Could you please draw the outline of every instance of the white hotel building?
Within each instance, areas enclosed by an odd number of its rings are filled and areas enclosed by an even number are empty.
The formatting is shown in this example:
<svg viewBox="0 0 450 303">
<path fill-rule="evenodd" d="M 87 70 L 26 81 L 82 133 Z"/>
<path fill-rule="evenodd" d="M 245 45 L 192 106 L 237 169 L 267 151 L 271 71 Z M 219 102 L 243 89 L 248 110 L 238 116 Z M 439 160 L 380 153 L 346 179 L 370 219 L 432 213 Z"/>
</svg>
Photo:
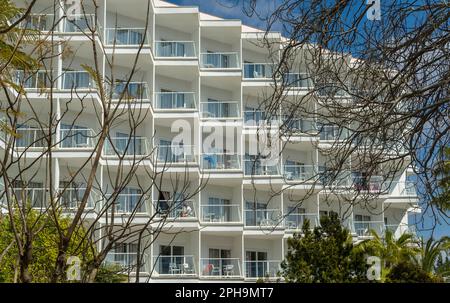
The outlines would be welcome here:
<svg viewBox="0 0 450 303">
<path fill-rule="evenodd" d="M 163 207 L 165 200 L 174 198 L 171 179 L 176 173 L 188 176 L 193 190 L 202 184 L 201 191 L 188 201 L 189 209 L 182 217 L 175 215 L 162 232 L 145 252 L 146 262 L 142 279 L 149 282 L 188 281 L 254 281 L 259 277 L 275 278 L 277 270 L 287 251 L 287 239 L 300 229 L 304 220 L 309 218 L 313 225 L 319 224 L 319 217 L 333 211 L 341 214 L 343 208 L 350 211 L 343 224 L 350 229 L 355 241 L 366 238 L 370 228 L 382 233 L 388 228 L 394 230 L 397 236 L 409 229 L 408 214 L 416 211 L 417 195 L 411 181 L 413 177 L 412 169 L 405 165 L 403 172 L 396 175 L 387 191 L 378 197 L 375 209 L 369 210 L 360 206 L 339 207 L 337 203 L 324 202 L 324 188 L 316 185 L 313 190 L 311 177 L 325 165 L 325 159 L 318 147 L 338 138 L 332 128 L 325 128 L 321 133 L 317 132 L 314 118 L 298 120 L 298 133 L 286 140 L 279 164 L 269 167 L 254 164 L 249 155 L 249 136 L 256 129 L 244 123 L 251 119 L 260 120 L 264 114 L 257 110 L 259 97 L 265 92 L 270 92 L 272 84 L 267 50 L 259 47 L 256 42 L 262 37 L 263 31 L 243 25 L 240 20 L 226 20 L 199 12 L 198 7 L 182 7 L 156 0 L 151 4 L 148 27 L 135 78 L 129 89 L 141 92 L 144 101 L 141 106 L 149 110 L 144 122 L 137 131 L 136 138 L 140 142 L 133 151 L 135 155 L 146 155 L 154 148 L 160 146 L 159 155 L 168 155 L 170 165 L 163 177 L 162 190 L 153 189 L 136 220 L 143 220 L 154 212 L 156 206 Z M 115 52 L 116 78 L 129 74 L 145 31 L 146 0 L 100 0 L 97 19 L 101 27 L 97 38 L 103 42 L 105 55 Z M 56 36 L 67 40 L 74 53 L 54 58 L 60 78 L 54 91 L 55 106 L 61 110 L 70 97 L 67 91 L 75 84 L 78 90 L 94 101 L 98 98 L 92 81 L 83 69 L 82 64 L 94 66 L 88 39 L 78 31 L 87 23 L 84 19 L 76 19 L 77 26 L 65 19 L 54 31 Z M 89 157 L 93 143 L 91 139 L 78 139 L 61 143 L 54 153 L 56 185 L 68 172 Z M 200 148 L 205 137 L 205 127 L 224 124 L 234 126 L 234 149 L 205 151 Z M 171 124 L 180 118 L 192 124 L 192 156 L 173 156 L 169 147 L 176 133 L 171 131 Z M 53 0 L 39 0 L 33 10 L 32 26 L 47 32 L 51 24 Z M 95 133 L 100 126 L 96 117 L 95 106 L 88 105 L 76 123 L 81 132 Z M 132 241 L 119 247 L 107 257 L 108 261 L 128 265 L 134 263 L 135 245 Z M 40 102 L 44 97 L 36 88 L 39 76 L 26 80 L 25 86 L 30 102 Z M 309 86 L 302 81 L 296 81 L 285 98 L 306 94 Z M 114 172 L 114 155 L 108 152 L 108 144 L 103 153 L 101 173 L 108 167 Z M 382 178 L 381 171 L 379 179 L 366 180 L 367 190 L 377 190 Z M 127 130 L 119 125 L 112 131 L 119 142 Z M 139 195 L 139 190 L 131 186 L 123 191 L 123 197 Z M 23 144 L 35 135 L 36 130 L 24 128 Z M 38 196 L 45 186 L 34 180 L 33 193 Z M 364 173 L 352 172 L 349 176 L 350 182 L 364 177 Z M 291 72 L 293 79 L 305 72 L 299 68 Z M 270 33 L 271 40 L 282 40 L 280 33 Z M 59 136 L 64 137 L 64 125 L 60 125 Z M 30 148 L 28 152 L 31 158 L 38 150 Z M 48 110 L 44 104 L 40 109 L 44 116 Z M 308 193 L 308 198 L 299 205 L 298 201 Z M 129 205 L 123 205 L 122 210 L 125 216 Z M 65 114 L 69 120 L 77 111 Z M 103 186 L 107 188 L 108 178 L 103 178 Z M 4 142 L 0 140 L 0 146 L 4 154 Z M 114 36 L 117 46 L 112 47 Z M 110 72 L 103 67 L 105 75 Z M 175 236 L 175 231 L 183 231 Z M 148 169 L 157 169 L 149 165 Z"/>
</svg>

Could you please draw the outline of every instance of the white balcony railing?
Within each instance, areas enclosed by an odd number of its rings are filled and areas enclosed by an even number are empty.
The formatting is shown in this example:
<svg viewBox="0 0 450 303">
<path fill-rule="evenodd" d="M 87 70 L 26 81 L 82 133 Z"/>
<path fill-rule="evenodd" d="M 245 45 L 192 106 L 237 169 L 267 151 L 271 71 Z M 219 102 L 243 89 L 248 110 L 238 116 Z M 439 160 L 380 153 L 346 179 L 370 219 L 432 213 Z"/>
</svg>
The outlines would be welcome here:
<svg viewBox="0 0 450 303">
<path fill-rule="evenodd" d="M 308 73 L 287 73 L 283 75 L 283 84 L 288 87 L 293 88 L 308 89 L 313 87 L 313 83 L 311 77 Z"/>
<path fill-rule="evenodd" d="M 154 109 L 169 110 L 194 109 L 196 108 L 195 99 L 195 92 L 156 92 L 154 100 Z"/>
<path fill-rule="evenodd" d="M 60 199 L 60 203 L 63 208 L 69 210 L 77 210 L 80 206 L 81 201 L 86 191 L 86 188 L 60 188 L 59 191 Z M 101 195 L 97 192 L 91 188 L 89 195 L 86 206 L 85 205 L 85 210 L 92 209 L 96 207 L 97 203 L 100 203 L 101 199 Z"/>
<path fill-rule="evenodd" d="M 241 260 L 238 258 L 200 258 L 200 277 L 217 278 L 237 278 L 242 277 L 241 268 Z"/>
<path fill-rule="evenodd" d="M 269 176 L 280 175 L 280 170 L 278 165 L 261 165 L 261 161 L 257 160 L 245 159 L 247 160 L 244 160 L 245 165 L 245 169 L 244 171 L 245 175 L 250 176 Z"/>
<path fill-rule="evenodd" d="M 115 214 L 148 214 L 147 201 L 146 196 L 141 193 L 120 193 L 112 200 L 111 198 L 110 202 L 111 206 L 108 210 L 112 213 L 113 209 Z"/>
<path fill-rule="evenodd" d="M 373 176 L 369 177 L 354 177 L 353 180 L 353 186 L 356 191 L 360 191 L 374 193 L 381 193 L 385 191 L 385 187 L 386 185 L 382 176 Z"/>
<path fill-rule="evenodd" d="M 48 138 L 50 129 L 34 128 L 17 128 L 15 132 L 16 132 L 17 136 L 15 143 L 17 148 L 38 148 L 51 147 L 51 141 L 49 146 Z"/>
<path fill-rule="evenodd" d="M 30 204 L 32 208 L 39 209 L 44 209 L 50 207 L 50 188 L 30 188 L 13 188 L 14 196 L 20 204 L 24 201 Z M 86 188 L 60 188 L 53 198 L 58 199 L 58 203 L 57 207 L 60 207 L 64 211 L 77 210 L 86 191 Z M 101 200 L 99 193 L 92 189 L 89 194 L 85 210 L 93 209 Z"/>
<path fill-rule="evenodd" d="M 112 101 L 119 101 L 117 100 L 126 101 L 131 101 L 142 102 L 146 103 L 150 102 L 150 93 L 148 85 L 146 82 L 127 82 L 117 82 L 114 86 L 112 94 Z"/>
<path fill-rule="evenodd" d="M 186 57 L 196 57 L 195 45 L 193 41 L 155 41 L 155 56 L 158 57 L 183 58 Z"/>
<path fill-rule="evenodd" d="M 389 184 L 389 180 L 385 182 L 385 186 L 389 186 L 389 193 L 394 196 L 417 196 L 416 187 L 416 186 L 415 182 L 409 181 L 404 182 L 400 181 L 394 181 Z"/>
<path fill-rule="evenodd" d="M 138 46 L 142 44 L 144 45 L 148 45 L 148 38 L 146 34 L 145 28 L 105 28 L 106 35 L 105 40 L 105 44 L 110 46 L 114 45 L 119 46 Z"/>
<path fill-rule="evenodd" d="M 93 148 L 95 145 L 95 139 L 96 135 L 93 129 L 84 128 L 74 128 L 70 129 L 60 129 L 60 136 L 61 140 L 60 144 L 60 148 L 74 149 L 78 149 Z"/>
<path fill-rule="evenodd" d="M 165 163 L 180 163 L 195 162 L 194 145 L 158 145 L 158 161 L 162 163 L 162 165 Z"/>
<path fill-rule="evenodd" d="M 213 223 L 237 223 L 241 222 L 240 205 L 234 204 L 225 205 L 219 204 L 212 204 L 208 205 L 200 205 L 200 218 L 202 222 Z"/>
<path fill-rule="evenodd" d="M 285 229 L 290 230 L 301 230 L 305 221 L 309 220 L 310 225 L 309 225 L 311 229 L 315 227 L 319 226 L 320 223 L 318 214 L 308 213 L 286 213 L 284 221 L 285 225 Z"/>
<path fill-rule="evenodd" d="M 244 125 L 248 127 L 253 126 L 259 126 L 267 124 L 268 125 L 275 125 L 279 124 L 281 118 L 277 115 L 272 115 L 268 114 L 264 111 L 260 110 L 247 110 L 243 112 L 244 121 Z"/>
<path fill-rule="evenodd" d="M 236 69 L 240 68 L 239 56 L 237 52 L 216 52 L 212 53 L 200 53 L 200 67 L 204 69 Z"/>
<path fill-rule="evenodd" d="M 192 200 L 183 200 L 179 201 L 175 200 L 158 200 L 153 202 L 154 212 L 156 216 L 161 218 L 164 217 L 168 219 L 192 219 L 196 218 L 196 211 L 195 202 Z"/>
<path fill-rule="evenodd" d="M 63 22 L 63 29 L 64 33 L 80 33 L 91 34 L 90 30 L 98 30 L 94 27 L 96 26 L 95 21 L 95 15 L 93 14 L 72 14 L 70 20 L 66 17 Z"/>
<path fill-rule="evenodd" d="M 272 79 L 274 71 L 276 65 L 269 63 L 244 63 L 244 79 Z"/>
<path fill-rule="evenodd" d="M 15 73 L 15 83 L 25 89 L 39 89 L 50 88 L 52 85 L 51 80 L 52 74 L 51 76 L 52 71 L 40 70 L 34 72 L 26 73 L 22 70 L 17 70 Z"/>
<path fill-rule="evenodd" d="M 358 236 L 362 237 L 371 236 L 371 230 L 375 231 L 380 236 L 384 234 L 384 228 L 385 226 L 383 221 L 355 221 L 353 222 L 354 226 L 354 231 Z"/>
<path fill-rule="evenodd" d="M 201 168 L 208 170 L 239 170 L 241 167 L 240 160 L 241 156 L 237 154 L 225 153 L 206 153 L 201 155 Z"/>
<path fill-rule="evenodd" d="M 113 137 L 109 138 L 105 141 L 104 150 L 104 155 L 106 156 L 125 157 L 123 156 L 134 157 L 144 157 L 149 155 L 149 146 L 148 141 L 146 137 L 135 137 Z"/>
<path fill-rule="evenodd" d="M 65 90 L 90 89 L 94 87 L 94 83 L 91 78 L 89 73 L 85 71 L 71 71 L 65 70 L 67 71 L 63 71 L 62 84 L 62 89 Z"/>
<path fill-rule="evenodd" d="M 121 267 L 123 272 L 135 272 L 137 268 L 138 260 L 138 255 L 136 252 L 131 252 L 127 253 L 110 251 L 107 255 L 104 261 L 105 264 L 117 265 Z M 139 272 L 142 273 L 150 273 L 149 266 L 149 256 L 145 253 L 140 253 L 139 257 L 141 260 L 140 264 L 141 266 Z"/>
<path fill-rule="evenodd" d="M 262 227 L 260 228 L 269 227 L 274 227 L 279 225 L 281 217 L 281 211 L 277 209 L 255 209 L 257 210 L 250 209 L 246 209 L 244 213 L 244 222 L 245 226 L 250 227 Z"/>
<path fill-rule="evenodd" d="M 290 135 L 293 134 L 297 133 L 312 134 L 317 134 L 318 132 L 316 123 L 314 119 L 284 117 L 283 122 L 281 125 L 281 128 Z"/>
<path fill-rule="evenodd" d="M 277 278 L 279 273 L 281 269 L 281 261 L 266 260 L 262 261 L 244 261 L 245 271 L 245 277 L 253 279 L 262 278 Z"/>
<path fill-rule="evenodd" d="M 349 130 L 345 128 L 341 128 L 341 130 L 338 126 L 334 125 L 325 125 L 318 123 L 318 124 L 317 128 L 320 133 L 320 140 L 327 141 L 332 141 L 343 140 L 347 139 L 350 135 L 350 131 Z"/>
<path fill-rule="evenodd" d="M 315 181 L 315 177 L 317 176 L 318 172 L 318 170 L 316 166 L 312 165 L 303 165 L 289 164 L 285 164 L 284 167 L 284 172 L 283 174 L 286 179 L 286 180 L 293 181 Z"/>
<path fill-rule="evenodd" d="M 19 26 L 20 28 L 34 30 L 39 31 L 43 31 L 43 32 L 52 30 L 52 29 L 54 25 L 54 30 L 57 31 L 57 27 L 56 24 L 58 20 L 59 19 L 55 19 L 55 15 L 53 14 L 30 14 L 21 22 Z"/>
<path fill-rule="evenodd" d="M 190 255 L 171 255 L 169 256 L 161 255 L 159 256 L 154 256 L 153 263 L 153 273 L 158 276 L 179 277 L 188 276 L 186 277 L 197 276 L 197 270 L 194 256 Z"/>
<path fill-rule="evenodd" d="M 221 118 L 232 118 L 236 119 L 240 117 L 239 101 L 211 101 L 209 102 L 200 102 L 201 117 L 206 119 Z"/>
<path fill-rule="evenodd" d="M 17 201 L 20 206 L 25 202 L 33 208 L 38 209 L 46 209 L 49 205 L 50 193 L 48 188 L 32 188 L 13 188 L 12 190 L 14 194 L 13 198 Z"/>
</svg>

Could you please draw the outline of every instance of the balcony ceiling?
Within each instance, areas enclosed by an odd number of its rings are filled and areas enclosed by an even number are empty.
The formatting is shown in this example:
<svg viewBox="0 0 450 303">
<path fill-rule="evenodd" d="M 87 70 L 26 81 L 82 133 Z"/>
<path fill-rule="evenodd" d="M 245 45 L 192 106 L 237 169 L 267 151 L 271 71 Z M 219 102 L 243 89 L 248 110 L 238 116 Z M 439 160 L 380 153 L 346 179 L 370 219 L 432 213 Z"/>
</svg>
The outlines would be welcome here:
<svg viewBox="0 0 450 303">
<path fill-rule="evenodd" d="M 159 26 L 165 27 L 179 31 L 184 33 L 191 34 L 198 30 L 198 19 L 197 15 L 191 14 L 157 14 L 156 17 L 156 25 Z M 176 20 L 176 22 L 173 21 Z"/>
<path fill-rule="evenodd" d="M 202 38 L 205 38 L 222 42 L 223 43 L 230 44 L 234 43 L 238 44 L 240 39 L 241 33 L 241 27 L 222 27 L 219 26 L 215 27 L 201 27 L 201 32 Z"/>
<path fill-rule="evenodd" d="M 140 0 L 125 0 L 127 1 L 119 0 L 107 0 L 106 3 L 106 7 L 107 11 L 113 13 L 117 13 L 123 16 L 129 17 L 131 18 L 145 21 L 147 12 L 147 2 Z M 149 13 L 151 14 L 151 4 Z"/>
<path fill-rule="evenodd" d="M 170 78 L 172 78 L 184 81 L 192 81 L 198 78 L 198 67 L 196 66 L 179 66 L 176 65 L 172 66 L 157 66 L 156 68 L 156 72 L 157 76 L 164 76 Z"/>
</svg>

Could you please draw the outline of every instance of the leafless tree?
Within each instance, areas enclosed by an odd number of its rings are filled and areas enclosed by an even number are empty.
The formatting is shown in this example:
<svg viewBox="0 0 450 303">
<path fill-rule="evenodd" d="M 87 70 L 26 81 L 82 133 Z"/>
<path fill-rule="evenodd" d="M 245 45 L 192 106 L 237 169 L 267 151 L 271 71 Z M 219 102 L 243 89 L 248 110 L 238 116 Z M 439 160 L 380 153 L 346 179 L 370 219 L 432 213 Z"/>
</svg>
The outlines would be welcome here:
<svg viewBox="0 0 450 303">
<path fill-rule="evenodd" d="M 25 65 L 17 72 L 17 65 L 9 64 L 2 66 L 1 80 L 2 90 L 1 103 L 2 123 L 1 158 L 2 208 L 11 225 L 14 236 L 14 244 L 18 249 L 18 281 L 32 282 L 33 278 L 29 270 L 36 238 L 48 221 L 52 222 L 58 235 L 56 247 L 58 252 L 49 282 L 66 282 L 67 261 L 71 254 L 89 256 L 83 267 L 82 282 L 93 282 L 101 265 L 109 261 L 107 256 L 121 245 L 132 241 L 136 246 L 136 255 L 132 257 L 131 268 L 122 269 L 133 273 L 132 280 L 139 282 L 143 268 L 150 265 L 145 253 L 161 233 L 165 233 L 167 224 L 183 214 L 185 204 L 196 195 L 202 186 L 191 181 L 187 173 L 171 173 L 171 160 L 163 155 L 169 152 L 152 145 L 155 132 L 150 122 L 151 100 L 149 88 L 143 84 L 145 80 L 136 78 L 144 72 L 142 54 L 149 44 L 150 1 L 146 2 L 144 28 L 137 39 L 136 53 L 125 75 L 119 72 L 122 58 L 117 50 L 120 46 L 117 25 L 104 38 L 100 20 L 100 8 L 96 0 L 81 1 L 81 15 L 72 16 L 60 1 L 49 1 L 44 14 L 32 14 L 34 1 L 8 25 L 23 34 L 15 42 L 17 51 L 26 54 L 35 64 Z M 169 180 L 174 194 L 166 198 L 164 206 L 154 202 L 153 191 L 160 191 L 162 179 Z M 61 216 L 69 218 L 69 226 L 62 226 L 59 220 Z M 127 133 L 117 138 L 113 132 L 119 129 Z M 80 62 L 80 57 L 92 59 L 88 62 Z M 70 36 L 77 36 L 75 44 Z"/>
<path fill-rule="evenodd" d="M 438 192 L 434 164 L 439 160 L 440 150 L 449 145 L 450 39 L 450 3 L 446 1 L 374 1 L 368 4 L 364 1 L 315 1 L 281 0 L 275 2 L 275 10 L 269 12 L 261 10 L 267 3 L 262 0 L 244 0 L 239 3 L 246 14 L 266 24 L 266 28 L 257 45 L 267 48 L 272 78 L 272 87 L 260 96 L 260 110 L 265 113 L 265 119 L 281 121 L 279 138 L 291 138 L 299 135 L 312 137 L 312 142 L 317 147 L 323 167 L 296 184 L 305 184 L 312 181 L 313 187 L 324 189 L 325 199 L 340 200 L 340 205 L 361 206 L 376 213 L 375 204 L 380 197 L 394 187 L 392 180 L 408 167 L 414 171 L 423 217 L 432 217 L 436 223 L 448 224 L 448 210 L 432 203 Z M 314 117 L 317 127 L 308 128 L 307 117 Z M 336 195 L 345 188 L 352 189 L 353 195 Z M 351 171 L 364 172 L 362 178 L 351 178 Z M 271 32 L 281 30 L 283 38 L 275 38 Z M 435 229 L 435 224 L 431 226 L 419 225 L 425 229 Z M 284 149 L 289 140 L 281 140 Z M 308 195 L 297 203 L 303 203 Z M 383 176 L 378 180 L 373 180 L 377 176 Z M 381 2 L 380 11 L 376 5 Z"/>
</svg>

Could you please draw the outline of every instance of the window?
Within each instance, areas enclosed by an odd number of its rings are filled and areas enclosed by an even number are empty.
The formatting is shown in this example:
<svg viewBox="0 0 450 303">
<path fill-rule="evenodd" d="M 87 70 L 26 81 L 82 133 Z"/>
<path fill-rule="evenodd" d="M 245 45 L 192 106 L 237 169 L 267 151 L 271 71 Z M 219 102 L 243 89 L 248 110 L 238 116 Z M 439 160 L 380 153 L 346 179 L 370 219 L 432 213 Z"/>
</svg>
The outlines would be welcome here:
<svg viewBox="0 0 450 303">
<path fill-rule="evenodd" d="M 303 225 L 306 218 L 305 213 L 306 213 L 306 209 L 294 206 L 288 206 L 287 208 L 287 212 L 286 221 L 288 228 L 293 229 L 297 229 L 302 228 Z M 310 222 L 310 226 L 311 226 L 315 223 L 314 222 Z"/>
<path fill-rule="evenodd" d="M 269 271 L 267 259 L 268 259 L 267 254 L 267 252 L 257 251 L 246 251 L 246 277 L 256 278 L 259 277 L 264 277 L 267 272 Z"/>
<path fill-rule="evenodd" d="M 205 209 L 203 214 L 206 221 L 215 222 L 232 222 L 232 210 L 230 206 L 232 202 L 228 199 L 225 199 L 213 197 L 208 197 L 208 205 Z"/>
<path fill-rule="evenodd" d="M 73 125 L 67 124 L 61 124 L 61 135 L 62 139 L 61 146 L 63 148 L 79 148 L 88 146 L 89 134 L 84 126 Z"/>
<path fill-rule="evenodd" d="M 206 264 L 206 269 L 209 275 L 223 275 L 229 272 L 234 271 L 234 265 L 231 259 L 231 250 L 225 249 L 209 248 L 209 258 L 207 266 Z"/>
<path fill-rule="evenodd" d="M 159 267 L 159 274 L 177 274 L 181 273 L 182 267 L 185 262 L 184 259 L 184 247 L 180 246 L 160 245 L 160 254 L 158 259 Z"/>
<path fill-rule="evenodd" d="M 267 210 L 267 204 L 263 203 L 247 201 L 245 203 L 245 225 L 248 226 L 258 226 L 263 225 L 270 220 L 274 219 L 275 218 L 271 218 L 269 213 L 264 210 Z"/>
<path fill-rule="evenodd" d="M 304 180 L 305 178 L 306 180 L 304 163 L 297 161 L 290 160 L 286 160 L 285 163 L 285 173 L 286 177 L 288 180 L 299 179 Z"/>
</svg>

